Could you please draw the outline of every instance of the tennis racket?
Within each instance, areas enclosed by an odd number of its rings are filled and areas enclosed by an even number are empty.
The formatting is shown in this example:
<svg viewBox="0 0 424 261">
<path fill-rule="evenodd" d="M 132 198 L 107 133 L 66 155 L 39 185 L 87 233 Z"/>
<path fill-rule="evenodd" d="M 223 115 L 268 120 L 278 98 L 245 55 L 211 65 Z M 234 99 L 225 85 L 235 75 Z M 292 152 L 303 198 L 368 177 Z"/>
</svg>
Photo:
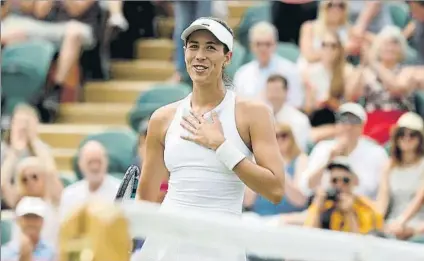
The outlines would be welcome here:
<svg viewBox="0 0 424 261">
<path fill-rule="evenodd" d="M 115 197 L 116 202 L 117 201 L 124 200 L 135 198 L 137 190 L 140 173 L 140 168 L 134 165 L 131 165 L 127 170 L 124 176 L 117 193 Z"/>
</svg>

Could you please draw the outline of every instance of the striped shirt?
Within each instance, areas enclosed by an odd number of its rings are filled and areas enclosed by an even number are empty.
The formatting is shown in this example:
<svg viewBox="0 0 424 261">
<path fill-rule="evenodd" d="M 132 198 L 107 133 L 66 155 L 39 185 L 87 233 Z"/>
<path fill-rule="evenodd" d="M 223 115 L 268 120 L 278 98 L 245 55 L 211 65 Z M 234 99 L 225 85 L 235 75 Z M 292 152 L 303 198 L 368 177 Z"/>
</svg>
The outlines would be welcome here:
<svg viewBox="0 0 424 261">
<path fill-rule="evenodd" d="M 32 261 L 54 261 L 56 256 L 55 253 L 54 248 L 49 245 L 42 240 L 38 243 L 33 252 L 33 257 Z M 1 261 L 18 261 L 20 256 L 20 242 L 18 241 L 12 241 L 7 244 L 1 247 Z"/>
</svg>

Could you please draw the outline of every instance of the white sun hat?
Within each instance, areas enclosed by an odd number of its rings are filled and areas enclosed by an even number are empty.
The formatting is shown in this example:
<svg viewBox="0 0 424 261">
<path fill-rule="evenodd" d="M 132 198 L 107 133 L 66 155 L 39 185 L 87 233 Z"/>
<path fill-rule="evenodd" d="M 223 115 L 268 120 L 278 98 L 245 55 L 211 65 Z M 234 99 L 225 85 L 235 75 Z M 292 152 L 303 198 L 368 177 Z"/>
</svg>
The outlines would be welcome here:
<svg viewBox="0 0 424 261">
<path fill-rule="evenodd" d="M 200 18 L 196 20 L 190 25 L 190 26 L 185 29 L 181 35 L 181 40 L 186 41 L 189 36 L 194 32 L 200 30 L 207 30 L 213 34 L 218 40 L 228 47 L 229 51 L 233 51 L 233 43 L 234 41 L 233 36 L 228 29 L 220 23 L 212 19 L 206 18 Z"/>
</svg>

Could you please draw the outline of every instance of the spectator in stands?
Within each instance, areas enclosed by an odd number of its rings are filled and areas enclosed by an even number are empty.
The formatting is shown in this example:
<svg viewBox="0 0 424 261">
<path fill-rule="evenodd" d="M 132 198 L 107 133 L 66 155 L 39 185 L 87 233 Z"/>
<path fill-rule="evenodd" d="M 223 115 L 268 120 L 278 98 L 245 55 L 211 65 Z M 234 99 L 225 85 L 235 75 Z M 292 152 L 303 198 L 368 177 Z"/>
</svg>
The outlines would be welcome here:
<svg viewBox="0 0 424 261">
<path fill-rule="evenodd" d="M 1 247 L 1 260 L 4 261 L 54 261 L 56 257 L 55 249 L 44 240 L 41 236 L 41 231 L 47 222 L 45 221 L 45 217 L 48 206 L 42 199 L 35 197 L 25 197 L 21 199 L 16 208 L 16 213 L 17 220 L 21 233 L 18 238 Z"/>
<path fill-rule="evenodd" d="M 311 205 L 308 209 L 308 215 L 305 224 L 306 226 L 346 232 L 366 234 L 375 231 L 379 231 L 383 229 L 383 218 L 378 212 L 369 199 L 363 196 L 357 195 L 354 191 L 354 187 L 360 182 L 349 162 L 348 158 L 339 156 L 330 161 L 326 168 L 329 172 L 329 177 L 331 181 L 330 189 L 318 189 L 314 197 Z"/>
<path fill-rule="evenodd" d="M 343 46 L 340 38 L 338 34 L 333 32 L 326 32 L 322 39 L 322 49 L 321 51 L 322 57 L 319 62 L 306 65 L 302 74 L 304 84 L 306 89 L 305 94 L 305 98 L 304 111 L 310 115 L 311 125 L 313 126 L 312 137 L 314 142 L 334 137 L 335 114 L 344 98 L 345 86 L 347 79 L 353 71 L 353 67 L 346 62 Z"/>
<path fill-rule="evenodd" d="M 348 18 L 348 1 L 344 0 L 342 1 L 334 0 L 329 1 L 320 1 L 319 8 L 318 18 L 312 21 L 308 21 L 303 24 L 301 28 L 300 41 L 301 56 L 298 61 L 298 66 L 303 69 L 308 64 L 320 61 L 323 56 L 322 51 L 322 42 L 326 32 L 330 32 L 337 33 L 345 49 L 346 54 L 354 53 L 358 51 L 361 43 L 350 38 L 350 24 Z"/>
<path fill-rule="evenodd" d="M 365 111 L 359 104 L 353 103 L 346 103 L 340 106 L 337 116 L 336 132 L 336 136 L 334 140 L 325 140 L 318 143 L 311 152 L 307 168 L 302 175 L 302 188 L 304 192 L 309 194 L 321 185 L 325 187 L 328 183 L 328 175 L 324 175 L 326 172 L 328 164 L 335 158 L 339 156 L 345 156 L 349 161 L 350 166 L 359 180 L 359 184 L 356 188 L 355 193 L 375 199 L 381 174 L 388 159 L 386 152 L 382 147 L 370 140 L 362 136 L 362 131 L 367 119 Z"/>
<path fill-rule="evenodd" d="M 418 54 L 418 67 L 415 68 L 415 72 L 413 75 L 415 76 L 415 80 L 419 85 L 420 89 L 424 89 L 424 1 L 407 1 L 409 5 L 411 12 L 412 16 L 415 20 L 414 23 L 415 27 L 414 34 L 414 43 L 417 48 Z"/>
<path fill-rule="evenodd" d="M 294 107 L 286 103 L 288 89 L 290 89 L 287 79 L 279 74 L 275 74 L 270 76 L 267 80 L 266 86 L 265 93 L 266 102 L 270 104 L 274 114 L 277 123 L 285 123 L 289 124 L 293 132 L 297 144 L 302 151 L 307 151 L 307 147 L 309 140 L 311 127 L 308 118 L 305 114 Z"/>
<path fill-rule="evenodd" d="M 203 17 L 210 17 L 212 13 L 212 1 L 208 0 L 202 1 L 174 1 L 174 11 L 175 25 L 173 38 L 176 52 L 175 55 L 175 60 L 177 72 L 174 75 L 171 80 L 175 82 L 179 82 L 185 79 L 187 74 L 184 56 L 184 45 L 182 40 L 181 35 L 184 29 L 188 27 L 192 22 L 198 18 Z"/>
<path fill-rule="evenodd" d="M 289 88 L 287 98 L 287 103 L 297 108 L 301 107 L 303 100 L 303 88 L 301 85 L 301 77 L 299 72 L 292 62 L 285 58 L 281 57 L 276 53 L 277 43 L 277 38 L 278 34 L 276 28 L 271 24 L 267 22 L 259 22 L 252 27 L 249 31 L 249 38 L 252 51 L 256 59 L 240 67 L 234 77 L 234 84 L 239 95 L 252 98 L 260 97 L 264 100 L 264 91 L 266 86 L 266 82 L 269 76 L 273 74 L 279 74 L 283 76 L 287 79 Z"/>
<path fill-rule="evenodd" d="M 300 176 L 303 172 L 307 164 L 308 158 L 306 154 L 301 151 L 294 138 L 293 132 L 289 125 L 285 124 L 278 124 L 276 127 L 276 133 L 281 155 L 284 162 L 286 177 L 286 197 L 277 205 L 272 203 L 261 196 L 256 194 L 248 188 L 246 188 L 244 207 L 262 216 L 276 215 L 294 212 L 298 212 L 304 210 L 307 199 L 303 194 L 298 187 Z"/>
<path fill-rule="evenodd" d="M 410 112 L 403 115 L 398 121 L 392 135 L 391 144 L 391 158 L 383 175 L 379 190 L 377 201 L 380 211 L 383 215 L 387 215 L 387 225 L 386 232 L 394 235 L 399 239 L 406 239 L 413 235 L 413 231 L 418 227 L 419 223 L 424 221 L 424 138 L 423 134 L 424 130 L 424 124 L 422 118 L 414 113 Z"/>
<path fill-rule="evenodd" d="M 390 3 L 384 3 L 384 1 L 350 1 L 350 8 L 349 17 L 350 21 L 354 22 L 354 26 L 352 32 L 353 37 L 357 39 L 363 39 L 368 31 L 373 34 L 379 33 L 384 27 L 389 25 L 393 25 L 393 20 L 390 11 Z"/>
<path fill-rule="evenodd" d="M 46 226 L 43 226 L 42 233 L 42 238 L 51 245 L 55 245 L 57 240 L 59 224 L 57 217 L 57 207 L 59 202 L 63 187 L 58 175 L 56 168 L 52 166 L 53 159 L 38 157 L 27 157 L 19 162 L 16 168 L 16 175 L 14 185 L 11 181 L 10 174 L 10 166 L 2 166 L 2 182 L 1 187 L 4 200 L 7 205 L 14 209 L 23 197 L 29 196 L 43 199 L 47 204 L 47 209 L 44 218 Z M 15 228 L 11 237 L 16 239 L 19 235 L 19 229 Z"/>
<path fill-rule="evenodd" d="M 120 180 L 108 175 L 107 171 L 108 167 L 108 162 L 107 153 L 102 144 L 96 141 L 89 141 L 80 150 L 78 163 L 79 167 L 82 172 L 84 179 L 76 182 L 64 189 L 61 200 L 59 211 L 61 219 L 65 218 L 66 216 L 76 208 L 79 207 L 93 198 L 99 199 L 108 202 L 113 202 L 120 185 Z"/>
<path fill-rule="evenodd" d="M 1 2 L 2 6 L 1 11 L 1 31 L 2 33 L 1 38 L 1 42 L 2 46 L 4 45 L 11 44 L 14 42 L 18 42 L 26 40 L 26 36 L 23 30 L 6 30 L 5 24 L 8 24 L 11 19 L 15 19 L 15 17 L 28 17 L 32 16 L 33 8 L 33 1 L 24 1 L 20 0 L 16 1 L 6 0 Z"/>
<path fill-rule="evenodd" d="M 43 103 L 42 108 L 48 110 L 51 115 L 52 121 L 56 118 L 60 96 L 64 86 L 63 85 L 73 66 L 78 60 L 82 49 L 88 49 L 93 48 L 96 40 L 95 33 L 97 31 L 99 7 L 98 2 L 93 0 L 79 1 L 70 1 L 72 0 L 58 1 L 49 0 L 45 1 L 33 1 L 33 14 L 36 19 L 30 17 L 18 16 L 13 16 L 5 20 L 2 25 L 2 33 L 9 34 L 15 31 L 24 32 L 25 36 L 30 39 L 39 38 L 51 41 L 60 48 L 57 67 L 54 77 L 54 85 Z"/>
<path fill-rule="evenodd" d="M 129 28 L 128 21 L 127 21 L 123 13 L 123 3 L 125 3 L 121 0 L 117 0 L 115 1 L 107 1 L 108 8 L 110 15 L 108 20 L 108 24 L 113 27 L 118 27 L 120 30 L 125 31 Z"/>
<path fill-rule="evenodd" d="M 49 148 L 38 136 L 37 130 L 39 121 L 37 113 L 31 106 L 20 104 L 15 107 L 10 123 L 10 128 L 5 132 L 4 137 L 1 143 L 1 185 L 4 203 L 1 208 L 5 208 L 9 207 L 14 208 L 19 198 L 15 196 L 16 189 L 14 185 L 18 176 L 17 165 L 22 159 L 33 156 L 40 158 L 46 165 L 48 172 L 55 176 L 56 166 Z"/>
<path fill-rule="evenodd" d="M 361 58 L 363 63 L 351 76 L 346 86 L 346 96 L 348 100 L 356 100 L 363 96 L 365 103 L 364 105 L 367 112 L 368 120 L 364 130 L 364 134 L 374 139 L 382 144 L 388 141 L 389 137 L 389 129 L 399 118 L 404 112 L 415 110 L 414 98 L 413 94 L 414 86 L 411 75 L 412 70 L 408 67 L 402 66 L 401 64 L 405 57 L 407 48 L 407 43 L 400 29 L 393 26 L 385 27 L 377 36 L 369 52 L 367 47 L 363 48 L 364 56 Z"/>
</svg>

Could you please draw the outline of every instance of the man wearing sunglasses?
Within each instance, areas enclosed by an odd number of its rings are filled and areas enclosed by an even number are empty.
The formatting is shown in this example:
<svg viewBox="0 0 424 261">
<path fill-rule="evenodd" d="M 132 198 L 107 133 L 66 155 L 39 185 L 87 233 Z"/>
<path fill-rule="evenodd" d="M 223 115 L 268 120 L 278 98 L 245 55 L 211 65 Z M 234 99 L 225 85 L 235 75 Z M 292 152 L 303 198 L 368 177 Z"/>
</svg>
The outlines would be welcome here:
<svg viewBox="0 0 424 261">
<path fill-rule="evenodd" d="M 355 193 L 372 198 L 376 196 L 381 174 L 388 160 L 387 154 L 383 148 L 368 138 L 362 136 L 363 130 L 367 120 L 367 116 L 363 107 L 356 103 L 346 103 L 341 105 L 336 116 L 336 136 L 334 140 L 325 140 L 320 142 L 315 146 L 310 154 L 308 165 L 304 173 L 302 174 L 301 187 L 305 194 L 310 194 L 321 185 L 325 185 L 329 183 L 327 172 L 327 166 L 336 156 L 346 156 L 349 160 L 350 164 L 357 176 L 360 182 L 355 189 Z"/>
<path fill-rule="evenodd" d="M 373 205 L 366 197 L 362 197 L 354 194 L 353 189 L 359 182 L 358 178 L 352 170 L 349 161 L 346 157 L 340 156 L 331 161 L 327 166 L 329 173 L 330 181 L 329 190 L 318 189 L 311 205 L 308 209 L 308 213 L 305 225 L 311 227 L 327 229 L 339 231 L 365 234 L 374 231 L 378 231 L 382 229 L 383 225 L 383 217 L 375 210 Z"/>
</svg>

